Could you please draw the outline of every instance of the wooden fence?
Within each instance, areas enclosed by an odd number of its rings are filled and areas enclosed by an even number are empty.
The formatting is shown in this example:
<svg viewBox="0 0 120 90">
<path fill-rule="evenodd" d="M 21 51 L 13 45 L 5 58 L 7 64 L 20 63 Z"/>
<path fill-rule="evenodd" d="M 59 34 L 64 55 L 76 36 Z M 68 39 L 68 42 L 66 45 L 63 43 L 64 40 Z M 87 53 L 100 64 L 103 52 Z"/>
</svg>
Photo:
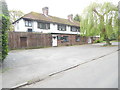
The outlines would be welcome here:
<svg viewBox="0 0 120 90">
<path fill-rule="evenodd" d="M 52 35 L 50 34 L 35 33 L 31 32 L 9 32 L 9 37 L 8 35 L 9 39 L 8 42 L 9 40 L 9 48 L 12 49 L 26 48 L 30 48 L 45 47 L 51 47 L 52 45 L 52 41 L 51 43 L 52 39 Z"/>
</svg>

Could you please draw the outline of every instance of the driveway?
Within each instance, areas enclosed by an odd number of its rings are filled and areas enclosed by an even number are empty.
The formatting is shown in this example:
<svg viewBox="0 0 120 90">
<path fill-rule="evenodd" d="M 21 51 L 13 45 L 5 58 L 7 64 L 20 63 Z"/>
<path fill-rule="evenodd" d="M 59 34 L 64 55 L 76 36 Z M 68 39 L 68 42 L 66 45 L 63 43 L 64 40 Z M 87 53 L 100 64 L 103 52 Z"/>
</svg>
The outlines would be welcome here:
<svg viewBox="0 0 120 90">
<path fill-rule="evenodd" d="M 9 88 L 14 86 L 25 82 L 28 81 L 43 77 L 49 74 L 54 73 L 54 72 L 63 70 L 74 65 L 76 65 L 93 59 L 117 50 L 119 48 L 116 46 L 102 47 L 101 45 L 97 44 L 90 45 L 92 44 L 89 45 L 69 46 L 65 47 L 55 47 L 38 49 L 20 50 L 16 50 L 10 51 L 8 56 L 3 64 L 3 72 L 2 76 L 3 84 L 3 88 Z"/>
</svg>

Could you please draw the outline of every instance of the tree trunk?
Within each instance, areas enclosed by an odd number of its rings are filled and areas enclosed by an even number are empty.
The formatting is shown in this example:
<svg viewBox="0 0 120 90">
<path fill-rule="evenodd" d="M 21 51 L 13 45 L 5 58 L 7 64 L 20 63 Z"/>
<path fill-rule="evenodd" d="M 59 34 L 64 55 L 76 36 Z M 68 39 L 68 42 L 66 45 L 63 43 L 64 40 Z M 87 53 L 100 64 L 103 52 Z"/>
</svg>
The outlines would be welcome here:
<svg viewBox="0 0 120 90">
<path fill-rule="evenodd" d="M 111 45 L 109 38 L 106 36 L 105 37 L 106 45 Z"/>
<path fill-rule="evenodd" d="M 104 33 L 104 38 L 106 42 L 105 46 L 106 45 L 111 45 L 110 41 L 107 35 L 106 34 L 106 29 L 104 28 L 102 32 L 103 35 Z"/>
</svg>

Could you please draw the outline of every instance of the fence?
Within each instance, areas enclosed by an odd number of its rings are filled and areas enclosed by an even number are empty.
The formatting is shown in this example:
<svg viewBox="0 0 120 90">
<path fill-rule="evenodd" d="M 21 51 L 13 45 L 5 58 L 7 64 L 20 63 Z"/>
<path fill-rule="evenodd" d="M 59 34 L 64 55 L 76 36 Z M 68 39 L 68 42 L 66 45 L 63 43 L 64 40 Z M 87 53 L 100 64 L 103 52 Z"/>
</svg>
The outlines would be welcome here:
<svg viewBox="0 0 120 90">
<path fill-rule="evenodd" d="M 30 48 L 45 47 L 51 47 L 52 45 L 52 41 L 51 43 L 52 39 L 52 35 L 50 34 L 35 33 L 31 32 L 9 32 L 9 37 L 8 35 L 9 39 L 8 42 L 9 40 L 9 48 L 12 49 L 26 48 Z"/>
</svg>

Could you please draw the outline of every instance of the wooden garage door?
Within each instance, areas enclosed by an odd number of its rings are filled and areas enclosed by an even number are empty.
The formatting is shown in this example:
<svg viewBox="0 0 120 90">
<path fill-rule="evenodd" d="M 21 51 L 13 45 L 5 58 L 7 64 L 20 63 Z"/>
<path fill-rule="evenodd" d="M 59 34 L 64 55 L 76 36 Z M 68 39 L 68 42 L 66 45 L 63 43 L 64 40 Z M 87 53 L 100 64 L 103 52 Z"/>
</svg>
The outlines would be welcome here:
<svg viewBox="0 0 120 90">
<path fill-rule="evenodd" d="M 27 47 L 27 37 L 20 37 L 20 44 L 21 48 L 23 48 Z"/>
</svg>

